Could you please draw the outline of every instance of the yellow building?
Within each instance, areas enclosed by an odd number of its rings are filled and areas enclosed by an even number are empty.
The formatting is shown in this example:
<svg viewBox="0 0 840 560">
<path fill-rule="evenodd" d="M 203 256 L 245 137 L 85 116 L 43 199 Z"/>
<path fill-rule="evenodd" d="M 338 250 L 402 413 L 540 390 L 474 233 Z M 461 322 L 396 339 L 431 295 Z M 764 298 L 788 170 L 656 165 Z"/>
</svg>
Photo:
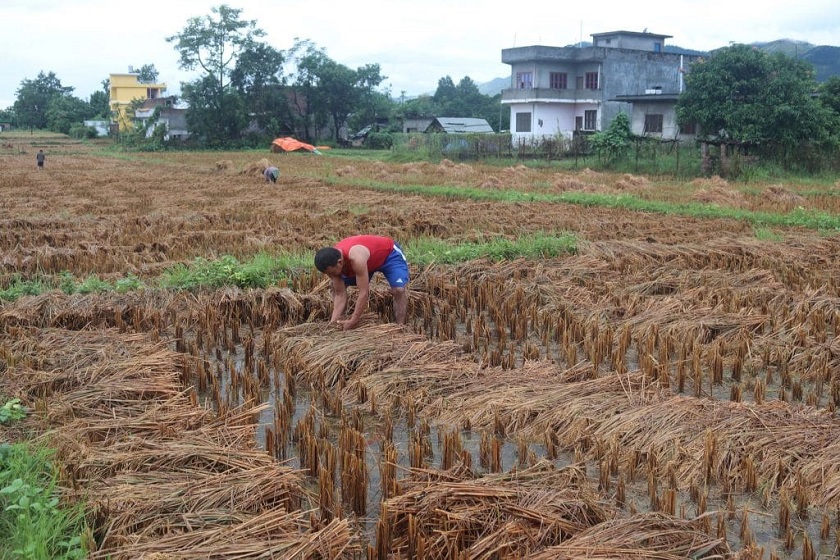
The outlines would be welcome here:
<svg viewBox="0 0 840 560">
<path fill-rule="evenodd" d="M 110 84 L 109 94 L 110 98 L 110 107 L 112 114 L 112 122 L 118 123 L 119 131 L 130 130 L 133 126 L 132 120 L 133 116 L 128 110 L 134 100 L 155 99 L 162 96 L 166 89 L 166 84 L 158 83 L 139 83 L 139 74 L 131 72 L 127 73 L 109 74 Z"/>
</svg>

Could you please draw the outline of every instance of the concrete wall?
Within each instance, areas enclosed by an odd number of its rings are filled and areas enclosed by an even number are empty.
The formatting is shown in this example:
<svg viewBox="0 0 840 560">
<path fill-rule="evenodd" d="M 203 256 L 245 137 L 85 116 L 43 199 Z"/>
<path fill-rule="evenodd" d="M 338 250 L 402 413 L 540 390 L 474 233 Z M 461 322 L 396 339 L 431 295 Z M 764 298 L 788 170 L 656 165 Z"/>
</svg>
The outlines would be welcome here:
<svg viewBox="0 0 840 560">
<path fill-rule="evenodd" d="M 138 99 L 142 100 L 161 97 L 166 89 L 166 84 L 160 83 L 139 83 L 139 74 L 130 73 L 126 74 L 109 74 L 110 86 L 109 91 L 111 111 L 115 113 L 114 119 L 119 125 L 120 130 L 130 129 L 132 125 L 129 117 L 126 112 L 131 102 Z"/>
<path fill-rule="evenodd" d="M 697 57 L 668 53 L 658 53 L 628 49 L 593 47 L 587 48 L 531 46 L 503 50 L 502 61 L 511 65 L 511 81 L 515 84 L 517 72 L 533 72 L 533 89 L 512 88 L 502 92 L 502 103 L 510 105 L 511 115 L 511 132 L 515 139 L 525 136 L 551 136 L 560 133 L 570 137 L 575 129 L 575 116 L 583 116 L 586 110 L 598 110 L 597 131 L 606 129 L 619 112 L 632 113 L 634 104 L 612 100 L 621 95 L 642 95 L 655 88 L 662 92 L 678 94 L 683 86 L 681 68 L 686 68 Z M 531 111 L 535 119 L 531 133 L 516 133 L 516 113 Z M 598 90 L 579 88 L 578 77 L 584 77 L 587 72 L 597 72 L 599 76 Z M 549 90 L 551 72 L 565 72 L 567 76 L 567 90 Z M 672 106 L 665 120 L 675 124 Z M 537 126 L 542 117 L 543 127 Z"/>
</svg>

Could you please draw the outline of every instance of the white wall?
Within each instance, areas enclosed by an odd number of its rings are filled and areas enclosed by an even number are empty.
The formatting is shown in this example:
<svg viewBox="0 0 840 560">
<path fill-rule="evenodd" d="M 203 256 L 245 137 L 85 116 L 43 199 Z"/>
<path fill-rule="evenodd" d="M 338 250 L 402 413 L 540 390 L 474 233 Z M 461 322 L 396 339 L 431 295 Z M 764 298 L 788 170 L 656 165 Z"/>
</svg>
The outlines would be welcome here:
<svg viewBox="0 0 840 560">
<path fill-rule="evenodd" d="M 600 106 L 596 103 L 530 103 L 528 104 L 511 104 L 510 109 L 510 128 L 513 142 L 517 142 L 521 139 L 525 141 L 537 140 L 541 138 L 553 137 L 559 134 L 567 138 L 571 138 L 576 128 L 576 117 L 583 118 L 586 110 L 599 110 L 597 128 L 600 128 L 601 121 Z M 516 132 L 516 114 L 521 112 L 532 112 L 532 123 L 531 132 Z"/>
</svg>

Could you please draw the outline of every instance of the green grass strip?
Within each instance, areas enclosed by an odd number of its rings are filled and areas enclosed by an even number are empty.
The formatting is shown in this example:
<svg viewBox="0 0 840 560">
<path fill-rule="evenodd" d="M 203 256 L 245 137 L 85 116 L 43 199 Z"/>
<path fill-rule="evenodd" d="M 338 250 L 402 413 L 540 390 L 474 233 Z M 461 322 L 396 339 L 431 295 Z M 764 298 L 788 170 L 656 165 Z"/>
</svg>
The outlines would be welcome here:
<svg viewBox="0 0 840 560">
<path fill-rule="evenodd" d="M 840 231 L 840 216 L 833 214 L 798 208 L 786 214 L 750 211 L 695 202 L 673 203 L 642 199 L 636 196 L 625 194 L 615 195 L 599 193 L 570 192 L 558 194 L 532 193 L 507 190 L 487 190 L 465 187 L 413 185 L 401 185 L 364 180 L 331 177 L 324 180 L 332 184 L 348 184 L 378 191 L 407 193 L 424 196 L 442 197 L 454 200 L 465 200 L 519 203 L 527 202 L 564 203 L 582 206 L 612 208 L 638 212 L 650 212 L 668 215 L 676 215 L 707 219 L 731 219 L 745 221 L 757 226 L 800 227 L 822 231 Z"/>
<path fill-rule="evenodd" d="M 53 277 L 42 276 L 34 279 L 26 279 L 19 275 L 13 277 L 5 288 L 0 289 L 0 301 L 13 301 L 25 295 L 36 295 L 58 289 L 68 294 L 81 293 L 126 292 L 145 289 L 163 289 L 192 290 L 230 286 L 245 288 L 265 288 L 292 279 L 296 275 L 313 269 L 313 253 L 298 254 L 286 253 L 275 255 L 260 253 L 253 256 L 250 261 L 241 262 L 235 256 L 226 255 L 214 260 L 198 257 L 188 264 L 177 264 L 166 270 L 149 285 L 131 275 L 111 283 L 100 279 L 95 274 L 79 280 L 66 271 Z M 483 258 L 495 261 L 518 258 L 535 259 L 575 253 L 577 248 L 577 237 L 571 233 L 537 233 L 520 237 L 514 241 L 502 238 L 489 237 L 474 243 L 453 244 L 437 239 L 424 237 L 412 239 L 402 243 L 411 264 L 423 267 L 433 263 L 452 264 Z"/>
<path fill-rule="evenodd" d="M 22 559 L 62 559 L 71 560 L 87 558 L 82 536 L 86 531 L 83 504 L 68 506 L 61 503 L 58 496 L 56 470 L 52 463 L 53 451 L 42 447 L 36 447 L 25 444 L 14 444 L 2 443 L 0 447 L 0 560 Z"/>
</svg>

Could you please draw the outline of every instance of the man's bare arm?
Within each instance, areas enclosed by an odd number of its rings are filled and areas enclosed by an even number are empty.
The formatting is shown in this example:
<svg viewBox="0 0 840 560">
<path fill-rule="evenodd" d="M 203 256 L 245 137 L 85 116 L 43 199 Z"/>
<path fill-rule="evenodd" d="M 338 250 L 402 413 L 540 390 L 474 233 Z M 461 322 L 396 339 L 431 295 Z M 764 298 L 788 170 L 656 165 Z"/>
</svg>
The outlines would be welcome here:
<svg viewBox="0 0 840 560">
<path fill-rule="evenodd" d="M 338 321 L 343 315 L 346 308 L 347 300 L 347 294 L 345 285 L 342 279 L 340 277 L 336 278 L 332 278 L 333 304 L 333 310 L 330 323 Z"/>
</svg>

